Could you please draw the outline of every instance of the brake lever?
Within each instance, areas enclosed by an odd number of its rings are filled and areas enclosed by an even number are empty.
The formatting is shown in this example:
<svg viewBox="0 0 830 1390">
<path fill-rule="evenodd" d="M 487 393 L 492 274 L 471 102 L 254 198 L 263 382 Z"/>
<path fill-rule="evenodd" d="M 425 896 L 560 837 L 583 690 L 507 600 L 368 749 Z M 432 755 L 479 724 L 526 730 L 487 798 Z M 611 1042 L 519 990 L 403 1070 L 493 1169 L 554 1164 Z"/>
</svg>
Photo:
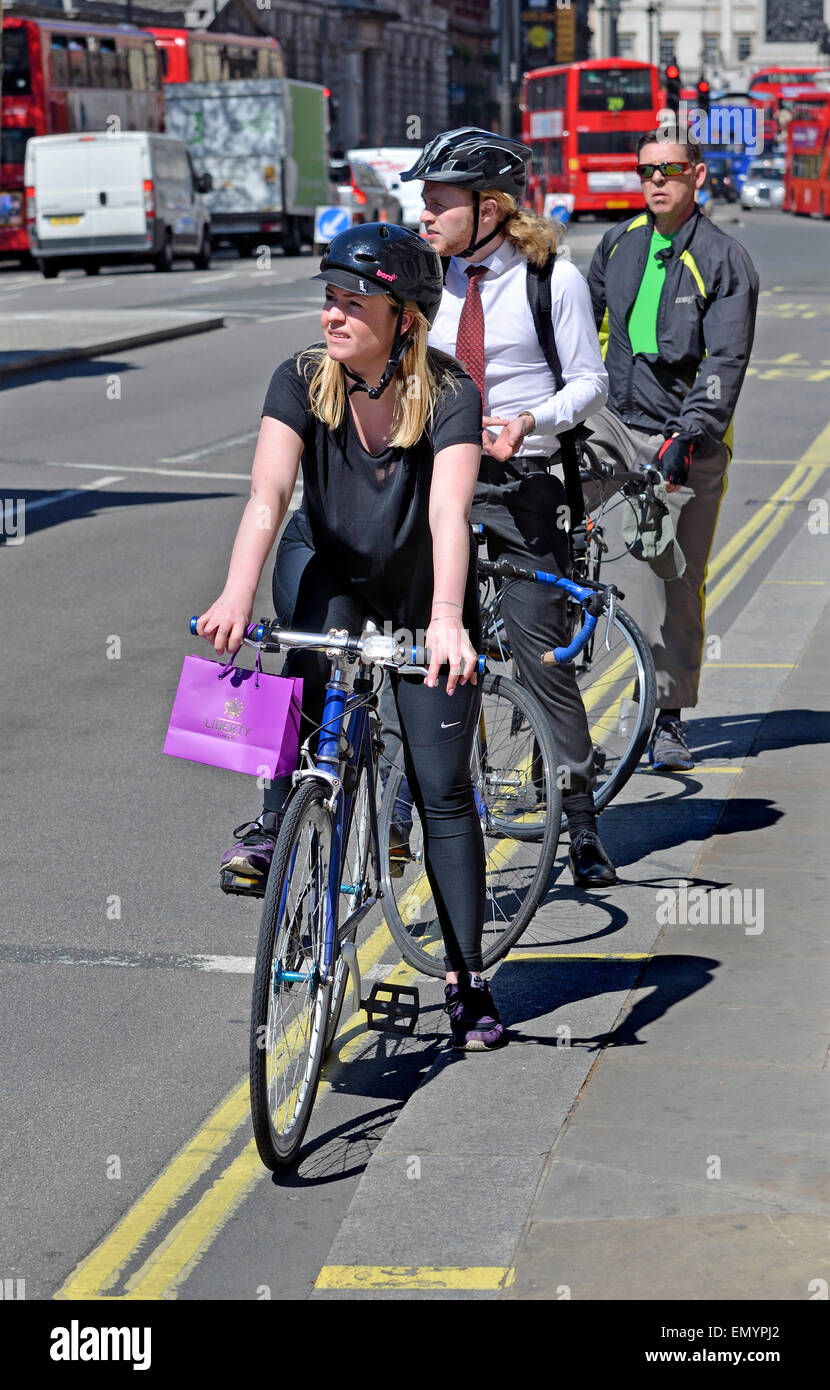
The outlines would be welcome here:
<svg viewBox="0 0 830 1390">
<path fill-rule="evenodd" d="M 608 596 L 608 605 L 606 613 L 605 649 L 610 652 L 611 648 L 610 643 L 610 632 L 615 618 L 616 596 L 612 591 Z"/>
</svg>

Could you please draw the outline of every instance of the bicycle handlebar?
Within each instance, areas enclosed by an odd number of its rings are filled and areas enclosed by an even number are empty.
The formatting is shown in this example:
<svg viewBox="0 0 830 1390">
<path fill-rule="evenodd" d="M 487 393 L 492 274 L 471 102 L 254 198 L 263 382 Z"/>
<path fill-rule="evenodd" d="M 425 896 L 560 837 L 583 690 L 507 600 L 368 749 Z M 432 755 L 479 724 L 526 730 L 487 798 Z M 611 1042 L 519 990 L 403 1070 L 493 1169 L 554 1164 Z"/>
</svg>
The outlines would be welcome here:
<svg viewBox="0 0 830 1390">
<path fill-rule="evenodd" d="M 617 592 L 614 586 L 589 587 L 577 584 L 563 577 L 539 570 L 527 570 L 507 560 L 492 561 L 478 560 L 479 572 L 498 578 L 507 578 L 546 584 L 559 589 L 580 603 L 585 611 L 585 619 L 581 628 L 567 647 L 559 647 L 541 657 L 543 664 L 566 664 L 574 660 L 587 644 L 593 634 L 600 616 L 605 609 L 606 595 L 611 594 L 614 598 Z"/>
<path fill-rule="evenodd" d="M 273 653 L 278 652 L 284 647 L 325 652 L 334 656 L 341 655 L 353 660 L 361 660 L 368 664 L 392 666 L 411 672 L 415 670 L 425 674 L 431 659 L 430 650 L 424 646 L 399 642 L 379 631 L 368 628 L 358 637 L 341 630 L 332 630 L 328 633 L 310 633 L 280 627 L 276 620 L 270 622 L 262 620 L 256 627 L 252 636 L 243 638 L 243 643 Z M 479 653 L 476 668 L 477 674 L 483 674 L 486 657 Z M 197 635 L 198 616 L 194 614 L 189 623 L 191 634 Z"/>
</svg>

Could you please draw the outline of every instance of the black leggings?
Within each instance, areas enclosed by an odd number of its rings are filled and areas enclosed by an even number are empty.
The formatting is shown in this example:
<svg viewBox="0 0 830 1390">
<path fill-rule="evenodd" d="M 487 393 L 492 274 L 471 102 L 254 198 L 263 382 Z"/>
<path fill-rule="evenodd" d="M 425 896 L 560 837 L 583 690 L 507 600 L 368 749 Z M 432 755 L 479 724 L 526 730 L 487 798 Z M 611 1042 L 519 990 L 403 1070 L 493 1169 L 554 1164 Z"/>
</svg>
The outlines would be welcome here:
<svg viewBox="0 0 830 1390">
<path fill-rule="evenodd" d="M 445 944 L 447 969 L 475 971 L 482 969 L 481 944 L 485 903 L 485 850 L 470 777 L 470 756 L 480 704 L 480 689 L 467 683 L 448 696 L 443 673 L 437 688 L 427 688 L 421 677 L 389 675 L 400 720 L 406 773 L 424 829 L 425 866 Z M 281 621 L 302 630 L 326 632 L 333 627 L 359 632 L 369 616 L 383 629 L 382 617 L 368 610 L 364 601 L 330 571 L 290 525 L 280 544 L 274 574 L 274 604 Z M 295 651 L 286 658 L 284 673 L 304 680 L 302 706 L 304 731 L 321 724 L 331 664 L 323 654 Z M 265 813 L 279 812 L 291 783 L 290 778 L 275 779 L 265 795 Z"/>
</svg>

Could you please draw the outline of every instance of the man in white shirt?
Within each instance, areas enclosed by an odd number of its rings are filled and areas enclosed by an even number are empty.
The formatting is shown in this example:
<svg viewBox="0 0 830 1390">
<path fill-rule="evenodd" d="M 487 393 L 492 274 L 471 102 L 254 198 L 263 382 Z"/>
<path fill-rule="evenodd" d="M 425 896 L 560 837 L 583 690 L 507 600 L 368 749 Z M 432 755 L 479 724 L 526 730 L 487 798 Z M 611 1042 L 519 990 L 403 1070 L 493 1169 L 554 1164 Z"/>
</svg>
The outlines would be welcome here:
<svg viewBox="0 0 830 1390">
<path fill-rule="evenodd" d="M 514 140 L 475 128 L 464 128 L 437 136 L 402 180 L 424 179 L 423 235 L 448 262 L 443 297 L 428 342 L 458 357 L 481 391 L 484 409 L 483 454 L 472 519 L 485 525 L 490 555 L 562 574 L 569 572 L 567 501 L 558 437 L 600 409 L 607 397 L 607 385 L 587 283 L 569 260 L 556 256 L 559 226 L 518 207 L 526 183 L 529 149 Z M 524 682 L 543 703 L 570 775 L 563 799 L 571 838 L 570 865 L 577 886 L 603 886 L 616 882 L 616 873 L 598 838 L 593 800 L 594 757 L 587 719 L 572 665 L 542 668 L 540 654 L 569 640 L 565 597 L 541 585 L 517 584 L 508 587 L 502 606 L 509 639 Z"/>
</svg>

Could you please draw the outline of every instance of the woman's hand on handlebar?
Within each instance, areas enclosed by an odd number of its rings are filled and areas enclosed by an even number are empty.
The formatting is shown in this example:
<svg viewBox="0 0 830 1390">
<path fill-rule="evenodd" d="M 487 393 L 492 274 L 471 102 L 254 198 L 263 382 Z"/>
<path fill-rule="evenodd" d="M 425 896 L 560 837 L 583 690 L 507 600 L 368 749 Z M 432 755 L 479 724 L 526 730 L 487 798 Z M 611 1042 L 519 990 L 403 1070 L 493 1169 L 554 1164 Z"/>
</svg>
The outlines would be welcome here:
<svg viewBox="0 0 830 1390">
<path fill-rule="evenodd" d="M 247 600 L 224 592 L 198 619 L 196 628 L 198 635 L 211 642 L 219 656 L 232 655 L 238 651 L 251 621 L 253 606 L 253 599 Z"/>
<path fill-rule="evenodd" d="M 457 684 L 464 684 L 469 680 L 473 684 L 477 683 L 476 671 L 478 656 L 470 642 L 468 634 L 460 617 L 439 615 L 432 618 L 426 634 L 426 645 L 430 653 L 430 660 L 425 685 L 432 688 L 437 687 L 439 671 L 442 666 L 448 666 L 446 693 L 452 696 Z"/>
</svg>

